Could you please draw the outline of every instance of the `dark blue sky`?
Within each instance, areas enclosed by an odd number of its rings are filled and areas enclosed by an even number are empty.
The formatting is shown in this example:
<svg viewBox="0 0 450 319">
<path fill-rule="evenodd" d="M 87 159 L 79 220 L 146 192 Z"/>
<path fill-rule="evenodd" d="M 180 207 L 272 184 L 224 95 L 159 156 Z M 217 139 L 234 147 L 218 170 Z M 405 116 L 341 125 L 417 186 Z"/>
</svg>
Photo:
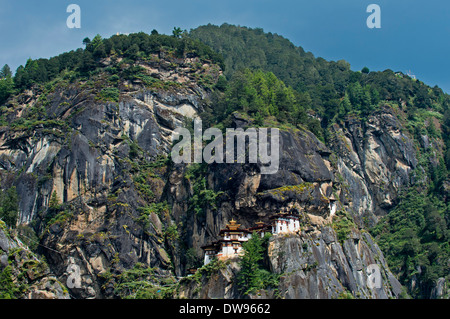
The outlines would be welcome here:
<svg viewBox="0 0 450 319">
<path fill-rule="evenodd" d="M 365 66 L 373 70 L 411 71 L 419 79 L 431 86 L 437 85 L 450 94 L 450 60 L 450 1 L 442 0 L 419 1 L 415 0 L 297 0 L 291 1 L 275 0 L 191 0 L 155 1 L 133 0 L 124 1 L 102 0 L 70 0 L 8 1 L 0 0 L 0 67 L 6 63 L 14 70 L 28 58 L 50 57 L 82 46 L 82 39 L 87 36 L 91 38 L 97 33 L 106 38 L 116 33 L 149 32 L 155 28 L 161 33 L 170 34 L 174 26 L 187 30 L 209 23 L 220 25 L 224 22 L 249 27 L 261 27 L 267 32 L 278 33 L 317 56 L 330 60 L 346 59 L 355 71 Z M 381 7 L 381 29 L 369 29 L 366 25 L 366 7 L 373 2 Z M 71 2 L 81 7 L 81 29 L 69 29 L 66 25 L 67 14 L 66 9 Z"/>
</svg>

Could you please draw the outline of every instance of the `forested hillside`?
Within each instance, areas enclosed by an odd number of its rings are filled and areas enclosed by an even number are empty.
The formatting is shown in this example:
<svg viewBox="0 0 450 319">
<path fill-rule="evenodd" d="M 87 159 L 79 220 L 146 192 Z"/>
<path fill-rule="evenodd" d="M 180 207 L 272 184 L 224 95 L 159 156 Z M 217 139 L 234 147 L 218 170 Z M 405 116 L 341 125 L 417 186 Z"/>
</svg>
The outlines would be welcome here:
<svg viewBox="0 0 450 319">
<path fill-rule="evenodd" d="M 403 190 L 397 204 L 371 231 L 378 240 L 394 271 L 398 273 L 404 284 L 413 284 L 412 295 L 422 297 L 430 296 L 432 285 L 440 278 L 448 276 L 450 269 L 450 214 L 447 200 L 450 188 L 448 170 L 450 166 L 450 96 L 436 86 L 432 87 L 403 73 L 390 70 L 371 72 L 367 67 L 359 71 L 351 70 L 349 63 L 342 60 L 335 62 L 313 57 L 313 54 L 293 45 L 290 41 L 277 34 L 264 33 L 262 29 L 252 29 L 225 24 L 220 26 L 209 25 L 200 27 L 190 32 L 190 36 L 207 44 L 223 55 L 226 68 L 225 74 L 230 82 L 227 92 L 231 97 L 226 99 L 230 111 L 238 108 L 253 116 L 256 124 L 261 122 L 260 111 L 264 116 L 273 115 L 281 122 L 305 125 L 327 144 L 333 123 L 345 124 L 350 118 L 360 118 L 365 124 L 369 115 L 386 105 L 398 111 L 404 128 L 414 138 L 419 157 L 420 165 L 414 173 L 410 185 Z M 260 106 L 261 100 L 253 96 L 266 97 L 266 87 L 276 90 L 276 85 L 268 84 L 266 78 L 276 77 L 286 84 L 291 100 L 286 99 L 290 108 L 287 114 L 282 105 L 270 112 L 277 103 L 266 102 L 264 106 Z M 430 148 L 429 139 L 437 139 L 441 151 L 436 154 Z M 240 103 L 233 103 L 233 98 L 245 100 Z M 245 75 L 236 71 L 248 68 Z M 270 96 L 282 96 L 273 92 Z M 320 119 L 320 127 L 315 120 Z M 415 284 L 422 281 L 422 286 Z M 309 117 L 305 113 L 314 115 Z"/>
<path fill-rule="evenodd" d="M 305 52 L 301 47 L 297 47 L 288 40 L 279 35 L 265 32 L 261 29 L 252 29 L 224 24 L 220 26 L 209 25 L 198 27 L 189 33 L 190 37 L 201 40 L 223 55 L 226 68 L 224 73 L 230 80 L 235 72 L 247 68 L 254 70 L 263 70 L 267 72 L 271 72 L 288 86 L 300 93 L 307 93 L 312 100 L 304 103 L 313 110 L 328 123 L 351 112 L 355 112 L 363 116 L 369 113 L 383 100 L 392 101 L 408 108 L 408 113 L 412 118 L 419 109 L 425 109 L 429 108 L 444 114 L 448 107 L 449 96 L 437 87 L 431 88 L 419 81 L 413 81 L 408 75 L 390 70 L 379 72 L 370 72 L 369 68 L 364 68 L 359 72 L 352 71 L 348 62 L 343 60 L 337 61 L 327 61 L 322 58 L 316 57 L 310 52 Z"/>
<path fill-rule="evenodd" d="M 177 27 L 171 35 L 141 33 L 84 39 L 82 48 L 47 59 L 28 60 L 13 73 L 6 64 L 0 71 L 1 188 L 6 191 L 0 197 L 0 217 L 9 227 L 18 229 L 23 241 L 47 256 L 51 268 L 63 283 L 67 256 L 75 256 L 86 261 L 86 275 L 93 284 L 81 292 L 70 291 L 77 296 L 130 297 L 143 285 L 142 295 L 156 297 L 159 285 L 171 288 L 164 291 L 164 297 L 176 295 L 175 276 L 185 275 L 188 267 L 201 267 L 202 246 L 233 216 L 240 216 L 247 225 L 261 216 L 268 219 L 271 210 L 299 205 L 313 215 L 325 215 L 331 200 L 339 202 L 339 213 L 331 229 L 317 230 L 319 237 L 294 244 L 309 252 L 317 245 L 337 241 L 347 250 L 351 240 L 365 242 L 365 254 L 375 247 L 368 238 L 370 233 L 382 251 L 390 269 L 414 298 L 446 297 L 450 270 L 450 214 L 447 200 L 450 192 L 450 96 L 437 87 L 431 87 L 396 70 L 372 71 L 367 68 L 353 70 L 347 61 L 328 61 L 303 50 L 281 36 L 255 29 L 224 24 L 202 26 L 184 33 Z M 245 127 L 279 127 L 284 133 L 283 142 L 290 151 L 284 151 L 279 176 L 257 178 L 253 167 L 226 168 L 214 166 L 174 167 L 168 159 L 169 134 L 178 125 L 190 125 L 189 118 L 193 114 L 201 116 L 204 127 L 215 126 L 224 129 L 243 122 Z M 343 288 L 355 296 L 367 295 L 366 290 L 339 277 Z M 320 277 L 317 269 L 307 267 L 301 271 Z M 86 227 L 82 219 L 103 221 Z M 286 280 L 280 284 L 287 291 L 290 283 Z M 276 243 L 281 255 L 284 243 Z M 338 250 L 339 257 L 351 254 Z M 323 197 L 318 188 L 328 189 Z"/>
</svg>

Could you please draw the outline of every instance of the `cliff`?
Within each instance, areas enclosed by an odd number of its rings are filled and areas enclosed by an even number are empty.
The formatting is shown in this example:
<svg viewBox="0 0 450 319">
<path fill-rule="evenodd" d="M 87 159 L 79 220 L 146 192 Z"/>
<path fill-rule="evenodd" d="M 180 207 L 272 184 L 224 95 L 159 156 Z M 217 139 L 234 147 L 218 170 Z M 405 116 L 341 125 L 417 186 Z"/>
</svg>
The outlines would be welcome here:
<svg viewBox="0 0 450 319">
<path fill-rule="evenodd" d="M 303 235 L 288 235 L 270 238 L 267 260 L 271 272 L 279 275 L 277 285 L 254 291 L 245 297 L 235 282 L 240 270 L 239 259 L 233 259 L 226 262 L 221 267 L 211 270 L 207 267 L 201 268 L 200 275 L 184 278 L 180 283 L 178 296 L 189 298 L 250 298 L 317 299 L 362 298 L 373 298 L 378 299 L 397 298 L 403 294 L 402 286 L 390 271 L 379 249 L 368 234 L 357 231 L 353 231 L 350 238 L 343 242 L 339 242 L 333 229 L 329 226 L 325 226 L 319 231 Z M 379 265 L 381 282 L 374 286 L 370 284 L 371 269 L 369 265 Z"/>
<path fill-rule="evenodd" d="M 364 173 L 352 166 L 343 162 L 352 157 L 349 152 L 337 158 L 334 153 L 309 132 L 299 131 L 281 131 L 280 147 L 281 153 L 279 172 L 272 175 L 261 175 L 257 166 L 232 164 L 217 164 L 208 167 L 206 177 L 210 188 L 217 192 L 223 192 L 221 204 L 214 210 L 207 209 L 204 216 L 186 217 L 186 208 L 174 207 L 173 214 L 181 223 L 195 226 L 187 230 L 188 246 L 199 252 L 201 246 L 218 238 L 219 232 L 232 217 L 248 227 L 259 221 L 269 223 L 269 217 L 279 211 L 295 208 L 304 212 L 300 234 L 274 236 L 270 239 L 265 263 L 270 271 L 280 275 L 279 286 L 260 293 L 263 297 L 294 298 L 334 298 L 345 297 L 347 292 L 356 298 L 396 298 L 402 293 L 401 285 L 389 269 L 382 253 L 371 236 L 361 225 L 364 216 L 377 216 L 376 208 L 384 205 L 371 191 L 371 185 L 365 174 L 374 174 L 384 162 L 376 166 L 364 165 Z M 239 269 L 239 262 L 235 260 L 214 274 L 204 271 L 199 279 L 182 281 L 181 296 L 204 298 L 243 298 L 235 279 Z M 192 194 L 189 183 L 176 171 L 177 178 L 169 179 L 174 203 L 186 203 Z M 368 266 L 378 264 L 383 279 L 380 288 L 370 289 L 367 283 L 369 277 Z M 394 175 L 402 174 L 405 170 L 394 167 L 383 172 Z M 346 140 L 336 138 L 337 149 Z M 395 200 L 399 188 L 392 190 L 391 196 Z M 387 161 L 396 161 L 394 157 L 386 156 Z M 409 143 L 407 136 L 401 143 Z M 404 182 L 408 184 L 408 170 Z M 399 152 L 398 156 L 403 160 L 403 153 Z M 364 151 L 370 156 L 371 149 Z M 348 129 L 339 127 L 341 132 Z M 397 145 L 389 144 L 390 149 Z M 371 204 L 363 206 L 363 202 Z"/>
<path fill-rule="evenodd" d="M 401 191 L 412 183 L 413 171 L 419 168 L 415 141 L 405 128 L 401 111 L 386 103 L 365 120 L 352 115 L 331 126 L 327 145 L 305 127 L 280 127 L 280 161 L 276 174 L 261 174 L 261 164 L 174 164 L 170 158 L 172 132 L 178 127 L 191 125 L 192 119 L 216 107 L 214 95 L 222 72 L 221 67 L 210 60 L 191 55 L 177 56 L 162 50 L 143 59 L 131 61 L 119 56 L 100 58 L 101 70 L 77 79 L 69 72 L 43 85 L 37 85 L 11 97 L 5 105 L 3 117 L 11 124 L 0 128 L 0 169 L 2 189 L 16 187 L 20 199 L 18 223 L 33 230 L 39 243 L 37 252 L 45 256 L 50 272 L 63 284 L 69 280 L 68 266 L 75 264 L 80 270 L 80 286 L 67 288 L 73 298 L 99 298 L 134 297 L 245 298 L 236 280 L 240 267 L 237 259 L 215 269 L 202 267 L 203 253 L 201 247 L 217 239 L 220 230 L 233 218 L 248 228 L 258 221 L 268 222 L 270 217 L 281 210 L 299 209 L 303 216 L 300 234 L 271 237 L 265 252 L 264 264 L 268 271 L 278 276 L 277 286 L 250 294 L 250 298 L 396 298 L 403 295 L 403 288 L 390 269 L 383 254 L 367 228 L 373 226 L 398 203 Z M 231 127 L 247 128 L 254 124 L 253 120 L 241 112 L 233 112 Z M 374 288 L 368 284 L 371 265 L 377 265 L 381 276 L 381 286 Z M 136 74 L 124 78 L 111 71 L 119 69 Z M 49 297 L 67 297 L 52 286 Z M 190 267 L 199 269 L 194 277 L 187 277 Z M 436 152 L 442 154 L 443 147 L 434 140 Z M 10 253 L 8 244 L 1 244 L 4 255 Z M 43 278 L 36 286 L 46 285 Z"/>
<path fill-rule="evenodd" d="M 1 284 L 0 291 L 0 295 L 1 299 L 69 299 L 69 293 L 67 289 L 52 273 L 48 265 L 37 256 L 16 237 L 10 233 L 4 222 L 0 221 L 0 280 Z"/>
</svg>

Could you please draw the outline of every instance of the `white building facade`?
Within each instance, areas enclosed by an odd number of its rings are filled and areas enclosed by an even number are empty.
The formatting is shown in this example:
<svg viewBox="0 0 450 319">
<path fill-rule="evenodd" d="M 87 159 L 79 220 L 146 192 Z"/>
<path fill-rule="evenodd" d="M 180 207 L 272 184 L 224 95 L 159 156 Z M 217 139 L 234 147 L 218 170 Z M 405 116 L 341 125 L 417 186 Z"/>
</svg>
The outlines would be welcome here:
<svg viewBox="0 0 450 319">
<path fill-rule="evenodd" d="M 255 227 L 247 229 L 241 229 L 239 224 L 234 220 L 232 220 L 227 224 L 225 229 L 220 230 L 219 234 L 221 239 L 209 245 L 204 246 L 201 248 L 205 251 L 204 262 L 206 266 L 213 258 L 217 258 L 220 260 L 237 257 L 243 254 L 242 244 L 250 239 L 255 232 L 262 236 L 271 230 L 272 235 L 277 235 L 293 233 L 294 234 L 300 232 L 300 222 L 299 215 L 288 213 L 277 213 L 271 217 L 271 224 L 265 224 L 262 222 L 257 222 Z"/>
<path fill-rule="evenodd" d="M 272 217 L 273 221 L 272 226 L 272 234 L 275 235 L 292 233 L 296 233 L 300 231 L 300 221 L 298 216 L 292 214 L 286 213 L 278 213 Z"/>
</svg>

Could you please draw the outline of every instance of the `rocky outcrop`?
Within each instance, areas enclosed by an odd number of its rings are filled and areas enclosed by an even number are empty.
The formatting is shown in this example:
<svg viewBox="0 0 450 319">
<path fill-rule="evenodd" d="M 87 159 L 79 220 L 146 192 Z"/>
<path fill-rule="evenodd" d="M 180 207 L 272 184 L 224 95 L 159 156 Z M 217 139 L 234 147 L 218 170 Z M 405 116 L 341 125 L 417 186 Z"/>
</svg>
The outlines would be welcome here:
<svg viewBox="0 0 450 319">
<path fill-rule="evenodd" d="M 263 175 L 258 164 L 216 164 L 206 165 L 205 178 L 207 188 L 220 196 L 216 198 L 214 205 L 205 205 L 203 214 L 193 214 L 189 199 L 197 195 L 192 181 L 185 177 L 185 167 L 181 165 L 175 166 L 169 175 L 165 195 L 172 208 L 172 214 L 176 224 L 184 225 L 183 230 L 186 246 L 193 248 L 198 261 L 203 260 L 201 246 L 216 240 L 220 230 L 233 218 L 239 221 L 245 227 L 253 226 L 256 221 L 269 222 L 269 218 L 275 213 L 281 210 L 288 210 L 294 207 L 308 212 L 317 223 L 322 223 L 330 220 L 330 210 L 335 211 L 338 205 L 333 192 L 340 192 L 333 189 L 333 173 L 328 157 L 331 153 L 313 134 L 303 131 L 281 131 L 280 136 L 280 153 L 279 170 L 273 175 Z M 179 264 L 175 263 L 175 269 L 180 269 L 180 274 L 184 273 L 186 263 L 184 259 L 179 259 Z"/>
<path fill-rule="evenodd" d="M 223 265 L 217 269 L 205 267 L 196 274 L 185 277 L 180 281 L 178 290 L 176 296 L 177 298 L 200 299 L 232 299 L 243 298 L 236 283 L 236 276 L 238 275 L 240 268 L 238 263 L 238 259 L 230 259 Z"/>
<path fill-rule="evenodd" d="M 398 298 L 402 292 L 402 286 L 390 271 L 381 252 L 369 234 L 354 229 L 350 237 L 343 242 L 338 242 L 335 231 L 328 224 L 313 232 L 297 234 L 288 234 L 270 237 L 266 261 L 271 272 L 279 275 L 278 287 L 272 286 L 265 290 L 259 290 L 248 295 L 243 295 L 235 278 L 240 271 L 239 258 L 228 260 L 216 269 L 209 269 L 207 265 L 199 270 L 200 274 L 187 277 L 180 282 L 178 293 L 181 298 L 263 298 L 300 299 L 337 299 L 341 298 L 378 299 Z"/>
<path fill-rule="evenodd" d="M 446 281 L 445 278 L 441 277 L 436 282 L 436 283 L 431 292 L 431 296 L 429 296 L 433 299 L 441 299 L 448 298 L 450 295 L 450 289 L 449 289 Z"/>
<path fill-rule="evenodd" d="M 10 234 L 5 224 L 0 219 L 0 275 L 2 279 L 2 287 L 0 287 L 0 294 L 1 298 L 42 299 L 69 299 L 70 297 L 66 287 L 52 274 L 50 269 L 46 263 L 41 260 L 24 245 L 17 237 Z"/>
<path fill-rule="evenodd" d="M 15 185 L 20 196 L 19 211 L 19 223 L 24 224 L 32 223 L 41 237 L 40 253 L 45 255 L 53 272 L 62 282 L 66 282 L 69 276 L 67 269 L 73 262 L 80 269 L 81 287 L 70 288 L 71 295 L 77 298 L 100 298 L 109 296 L 114 292 L 109 289 L 102 289 L 100 282 L 106 273 L 123 271 L 140 262 L 155 268 L 157 277 L 174 277 L 171 263 L 173 243 L 168 243 L 165 229 L 172 224 L 171 216 L 159 211 L 147 215 L 142 210 L 149 204 L 160 201 L 165 185 L 166 163 L 155 164 L 160 158 L 163 162 L 172 145 L 171 136 L 173 129 L 183 124 L 186 117 L 192 117 L 203 110 L 207 93 L 196 81 L 206 74 L 212 79 L 217 78 L 216 69 L 206 64 L 194 69 L 193 64 L 198 64 L 198 59 L 190 58 L 169 61 L 160 56 L 158 64 L 151 62 L 140 65 L 154 78 L 166 84 L 162 87 L 150 87 L 143 85 L 140 80 L 120 82 L 118 100 L 104 98 L 101 93 L 104 87 L 98 87 L 91 82 L 59 83 L 47 91 L 26 92 L 17 99 L 14 113 L 9 114 L 13 123 L 21 116 L 27 119 L 24 123 L 0 131 L 0 163 L 4 180 Z M 46 120 L 35 121 L 33 111 L 42 108 L 45 103 Z M 56 195 L 58 207 L 49 208 L 51 196 Z M 103 84 L 108 83 L 103 74 L 96 81 Z M 104 64 L 109 66 L 112 62 L 106 58 Z"/>
<path fill-rule="evenodd" d="M 331 127 L 331 141 L 329 146 L 336 154 L 338 178 L 342 183 L 345 195 L 341 200 L 348 205 L 357 222 L 362 225 L 362 218 L 367 217 L 368 226 L 373 226 L 380 216 L 385 215 L 387 211 L 396 204 L 400 190 L 411 184 L 411 173 L 417 166 L 418 162 L 413 140 L 402 127 L 399 120 L 392 109 L 386 106 L 368 117 L 366 122 L 349 117 L 342 127 L 336 124 Z"/>
<path fill-rule="evenodd" d="M 223 193 L 217 209 L 207 209 L 205 216 L 186 215 L 188 199 L 194 195 L 191 182 L 183 177 L 181 168 L 174 170 L 169 180 L 168 197 L 174 205 L 173 216 L 179 221 L 192 227 L 187 230 L 187 245 L 199 253 L 201 245 L 215 241 L 220 230 L 232 217 L 249 228 L 257 221 L 269 222 L 269 217 L 276 212 L 295 208 L 303 214 L 301 235 L 283 236 L 273 236 L 269 245 L 267 263 L 271 271 L 281 276 L 278 288 L 264 291 L 249 297 L 282 298 L 338 298 L 351 296 L 355 298 L 397 298 L 402 292 L 401 285 L 389 269 L 379 248 L 368 233 L 360 229 L 363 224 L 352 223 L 344 232 L 340 229 L 338 211 L 349 211 L 356 221 L 364 215 L 357 211 L 363 200 L 382 205 L 379 198 L 373 195 L 372 190 L 377 182 L 369 183 L 364 174 L 374 174 L 369 161 L 353 166 L 343 161 L 353 157 L 354 161 L 360 161 L 356 151 L 348 153 L 337 162 L 335 155 L 311 134 L 303 131 L 282 131 L 280 135 L 280 167 L 277 173 L 270 175 L 261 175 L 258 165 L 217 164 L 208 166 L 206 177 L 209 189 Z M 182 296 L 209 298 L 243 297 L 230 273 L 237 273 L 236 263 L 215 273 L 214 278 L 203 275 L 198 282 L 182 283 Z M 386 161 L 384 173 L 402 177 L 403 171 L 390 171 L 392 160 L 404 153 L 395 153 L 381 159 Z M 369 283 L 374 267 L 378 272 L 380 283 L 375 287 Z M 212 288 L 214 284 L 225 287 L 221 294 Z M 372 205 L 367 205 L 365 213 L 375 214 Z M 400 188 L 392 188 L 394 198 Z M 366 145 L 368 156 L 373 149 Z M 407 183 L 407 172 L 402 183 Z M 404 150 L 406 156 L 410 155 Z"/>
<path fill-rule="evenodd" d="M 249 295 L 243 295 L 236 280 L 236 276 L 239 272 L 239 259 L 229 262 L 225 262 L 225 266 L 211 273 L 202 269 L 196 280 L 187 280 L 180 282 L 180 296 L 192 298 L 265 298 L 302 299 L 372 298 L 381 299 L 398 298 L 402 292 L 402 286 L 390 271 L 382 253 L 370 235 L 365 231 L 360 231 L 355 223 L 351 226 L 345 239 L 338 240 L 339 227 L 332 223 L 333 217 L 324 218 L 310 212 L 314 210 L 305 209 L 302 215 L 302 225 L 300 234 L 275 235 L 270 238 L 265 262 L 268 269 L 279 276 L 278 286 L 258 291 Z M 241 215 L 232 217 L 244 222 L 251 219 L 250 215 Z M 299 197 L 294 196 L 290 198 L 297 202 L 291 206 L 301 209 L 298 205 Z M 203 243 L 208 235 L 203 236 L 197 235 L 196 240 Z M 258 220 L 264 220 L 262 204 Z M 282 202 L 286 201 L 290 192 L 286 192 Z M 210 229 L 214 225 L 209 225 L 206 218 L 206 229 Z M 271 205 L 278 205 L 278 209 L 283 209 L 283 205 L 279 203 Z M 311 190 L 306 192 L 311 197 L 315 194 Z M 376 270 L 376 285 L 370 280 L 375 280 L 374 269 Z M 273 211 L 277 208 L 270 206 Z"/>
<path fill-rule="evenodd" d="M 344 297 L 347 292 L 356 298 L 371 298 L 382 299 L 398 297 L 402 290 L 399 282 L 389 270 L 381 252 L 375 244 L 369 234 L 354 230 L 349 238 L 342 243 L 338 242 L 336 235 L 330 226 L 324 226 L 319 233 L 302 236 L 275 237 L 270 243 L 269 250 L 270 264 L 272 271 L 282 274 L 279 286 L 279 297 L 284 298 L 331 299 Z M 374 286 L 370 281 L 373 275 L 370 267 L 376 267 L 380 281 Z"/>
</svg>

